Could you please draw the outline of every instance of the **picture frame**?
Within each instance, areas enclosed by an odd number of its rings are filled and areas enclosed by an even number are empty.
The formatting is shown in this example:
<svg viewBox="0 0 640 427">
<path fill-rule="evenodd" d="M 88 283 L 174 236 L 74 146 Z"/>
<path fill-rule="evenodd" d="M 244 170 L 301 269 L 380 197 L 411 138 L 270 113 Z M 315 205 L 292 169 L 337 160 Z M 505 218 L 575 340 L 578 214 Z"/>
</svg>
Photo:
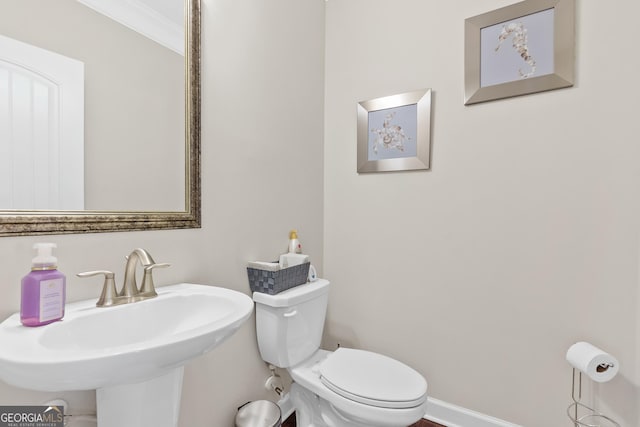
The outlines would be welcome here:
<svg viewBox="0 0 640 427">
<path fill-rule="evenodd" d="M 575 54 L 574 40 L 575 36 L 575 0 L 526 0 L 521 2 L 466 19 L 465 26 L 465 105 L 573 86 Z"/>
<path fill-rule="evenodd" d="M 418 170 L 430 169 L 431 109 L 431 103 L 432 93 L 431 89 L 425 89 L 359 102 L 357 108 L 357 172 L 361 173 Z"/>
</svg>

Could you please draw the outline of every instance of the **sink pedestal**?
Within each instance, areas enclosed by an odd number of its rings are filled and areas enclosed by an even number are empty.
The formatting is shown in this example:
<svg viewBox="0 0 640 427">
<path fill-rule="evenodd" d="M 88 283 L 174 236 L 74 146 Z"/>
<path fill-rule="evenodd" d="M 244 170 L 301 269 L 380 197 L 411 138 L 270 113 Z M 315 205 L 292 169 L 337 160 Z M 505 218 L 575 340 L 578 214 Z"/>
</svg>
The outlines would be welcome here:
<svg viewBox="0 0 640 427">
<path fill-rule="evenodd" d="M 184 366 L 172 370 L 167 374 L 139 383 L 113 386 L 97 389 L 96 394 L 98 427 L 176 427 L 178 423 Z"/>
</svg>

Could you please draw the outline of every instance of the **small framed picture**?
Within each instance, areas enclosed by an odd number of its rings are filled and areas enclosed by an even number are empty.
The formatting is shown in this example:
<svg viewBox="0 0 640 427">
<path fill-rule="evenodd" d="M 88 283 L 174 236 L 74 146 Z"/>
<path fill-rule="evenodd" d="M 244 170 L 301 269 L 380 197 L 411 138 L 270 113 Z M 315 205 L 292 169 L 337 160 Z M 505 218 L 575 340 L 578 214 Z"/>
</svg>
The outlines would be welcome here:
<svg viewBox="0 0 640 427">
<path fill-rule="evenodd" d="M 357 142 L 357 173 L 415 170 L 429 169 L 430 159 L 431 107 L 431 89 L 410 92 L 364 101 L 358 103 Z"/>
<path fill-rule="evenodd" d="M 466 19 L 465 24 L 465 105 L 572 86 L 574 75 L 574 34 L 575 0 L 526 0 L 519 3 Z"/>
</svg>

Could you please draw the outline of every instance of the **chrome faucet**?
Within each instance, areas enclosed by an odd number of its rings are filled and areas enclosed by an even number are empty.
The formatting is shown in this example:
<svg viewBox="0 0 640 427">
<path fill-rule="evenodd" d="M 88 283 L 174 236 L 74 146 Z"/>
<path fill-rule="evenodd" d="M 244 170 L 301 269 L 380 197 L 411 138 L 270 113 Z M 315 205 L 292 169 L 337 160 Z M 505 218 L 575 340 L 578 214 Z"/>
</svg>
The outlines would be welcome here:
<svg viewBox="0 0 640 427">
<path fill-rule="evenodd" d="M 152 272 L 154 268 L 170 267 L 169 263 L 156 263 L 151 256 L 145 249 L 137 248 L 132 251 L 130 255 L 126 257 L 127 261 L 125 269 L 125 276 L 122 288 L 118 293 L 115 283 L 115 276 L 113 272 L 102 270 L 78 273 L 77 276 L 83 278 L 98 275 L 105 275 L 105 280 L 101 295 L 96 304 L 99 307 L 103 307 L 130 303 L 144 300 L 157 296 L 155 289 L 155 285 L 153 281 Z M 138 263 L 142 265 L 144 273 L 141 285 L 139 289 L 136 280 L 136 271 Z"/>
</svg>

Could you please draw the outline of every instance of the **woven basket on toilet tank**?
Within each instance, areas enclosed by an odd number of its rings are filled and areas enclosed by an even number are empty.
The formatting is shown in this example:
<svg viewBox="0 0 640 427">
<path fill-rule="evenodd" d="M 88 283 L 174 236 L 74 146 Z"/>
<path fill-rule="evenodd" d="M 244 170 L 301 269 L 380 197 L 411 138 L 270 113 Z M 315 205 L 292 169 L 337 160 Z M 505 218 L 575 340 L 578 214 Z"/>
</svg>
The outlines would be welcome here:
<svg viewBox="0 0 640 427">
<path fill-rule="evenodd" d="M 263 270 L 256 268 L 247 267 L 248 278 L 251 291 L 265 293 L 273 295 L 302 284 L 306 283 L 309 271 L 310 261 L 299 265 L 274 271 Z"/>
</svg>

